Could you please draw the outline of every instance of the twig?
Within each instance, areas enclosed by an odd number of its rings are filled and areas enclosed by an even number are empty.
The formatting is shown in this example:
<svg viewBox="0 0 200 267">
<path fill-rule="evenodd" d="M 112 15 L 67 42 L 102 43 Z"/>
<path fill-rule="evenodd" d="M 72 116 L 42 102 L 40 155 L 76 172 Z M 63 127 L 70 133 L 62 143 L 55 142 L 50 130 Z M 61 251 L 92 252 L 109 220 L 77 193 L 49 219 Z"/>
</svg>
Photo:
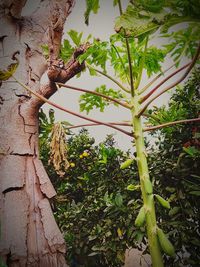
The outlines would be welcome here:
<svg viewBox="0 0 200 267">
<path fill-rule="evenodd" d="M 143 97 L 142 97 L 140 102 L 142 103 L 152 95 L 156 90 L 160 88 L 160 86 L 166 82 L 168 80 L 181 71 L 187 67 L 192 63 L 190 62 L 186 64 L 180 68 L 174 71 L 173 73 L 169 75 L 164 79 L 156 86 L 146 95 Z"/>
<path fill-rule="evenodd" d="M 85 61 L 85 65 L 89 68 L 93 69 L 94 70 L 98 73 L 106 77 L 112 81 L 116 84 L 123 90 L 128 93 L 130 93 L 129 89 L 126 88 L 120 83 L 111 76 L 104 72 L 101 72 L 103 71 L 97 69 L 86 62 Z"/>
<path fill-rule="evenodd" d="M 140 112 L 139 111 L 138 117 L 142 115 L 142 114 L 146 109 L 149 105 L 150 104 L 157 98 L 167 91 L 174 87 L 184 80 L 191 70 L 195 64 L 195 63 L 199 56 L 200 52 L 200 42 L 199 45 L 195 55 L 188 68 L 184 74 L 183 74 L 181 78 L 180 78 L 176 81 L 167 87 L 165 88 L 151 99 L 147 102 Z"/>
<path fill-rule="evenodd" d="M 17 83 L 19 84 L 28 91 L 37 97 L 44 102 L 49 104 L 50 105 L 63 111 L 70 114 L 83 119 L 86 120 L 90 121 L 94 123 L 98 123 L 104 125 L 108 127 L 110 127 L 123 133 L 129 136 L 133 137 L 133 134 L 117 127 L 111 124 L 100 121 L 90 118 L 87 117 L 80 114 L 76 113 L 61 106 L 49 100 L 36 92 L 33 91 L 28 87 L 19 81 L 13 76 L 12 76 Z"/>
<path fill-rule="evenodd" d="M 154 126 L 145 128 L 143 130 L 144 132 L 149 131 L 155 130 L 165 127 L 170 126 L 181 123 L 185 123 L 198 122 L 200 121 L 200 118 L 196 118 L 192 119 L 180 120 L 166 123 Z"/>
<path fill-rule="evenodd" d="M 114 102 L 126 108 L 129 108 L 130 110 L 130 105 L 128 103 L 122 102 L 118 100 L 105 95 L 94 91 L 92 91 L 85 89 L 76 87 L 61 83 L 57 82 L 56 84 L 62 87 L 68 88 L 74 90 L 82 92 L 84 92 L 96 95 L 109 100 L 110 101 Z"/>
</svg>

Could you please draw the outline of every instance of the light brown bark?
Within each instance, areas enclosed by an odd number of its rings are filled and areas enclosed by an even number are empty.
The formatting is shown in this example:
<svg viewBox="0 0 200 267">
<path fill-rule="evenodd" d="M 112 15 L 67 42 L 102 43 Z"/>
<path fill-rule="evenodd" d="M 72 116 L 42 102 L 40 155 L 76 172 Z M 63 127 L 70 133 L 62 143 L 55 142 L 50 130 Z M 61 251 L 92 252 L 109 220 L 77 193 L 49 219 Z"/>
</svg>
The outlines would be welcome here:
<svg viewBox="0 0 200 267">
<path fill-rule="evenodd" d="M 57 226 L 51 209 L 49 201 L 56 193 L 39 158 L 38 143 L 38 110 L 43 103 L 38 99 L 27 92 L 11 78 L 7 81 L 2 83 L 0 89 L 0 211 L 0 256 L 9 267 L 62 267 L 66 266 L 64 255 L 65 251 L 64 239 Z M 52 65 L 58 58 L 64 23 L 74 4 L 73 0 L 38 1 L 38 6 L 33 12 L 31 17 L 20 17 L 22 9 L 26 2 L 22 0 L 14 1 L 0 1 L 1 37 L 0 49 L 1 69 L 6 67 L 11 63 L 13 54 L 18 51 L 16 55 L 20 63 L 15 75 L 18 79 L 32 89 L 37 91 L 47 98 L 57 91 L 53 80 L 47 79 L 43 85 L 40 78 L 49 71 L 53 74 Z M 84 68 L 76 60 L 75 55 L 70 62 L 71 70 L 62 70 L 62 81 L 66 81 Z M 50 67 L 42 54 L 41 44 L 48 43 L 50 47 Z"/>
</svg>

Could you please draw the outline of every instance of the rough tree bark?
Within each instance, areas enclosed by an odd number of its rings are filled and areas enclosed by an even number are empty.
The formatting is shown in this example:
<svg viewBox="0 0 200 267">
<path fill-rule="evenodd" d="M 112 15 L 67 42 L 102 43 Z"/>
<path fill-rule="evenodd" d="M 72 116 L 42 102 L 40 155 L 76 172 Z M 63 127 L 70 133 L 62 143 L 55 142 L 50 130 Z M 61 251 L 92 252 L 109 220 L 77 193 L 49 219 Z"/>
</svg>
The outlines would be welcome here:
<svg viewBox="0 0 200 267">
<path fill-rule="evenodd" d="M 56 193 L 39 158 L 38 151 L 38 111 L 43 102 L 27 92 L 11 78 L 7 81 L 1 83 L 0 90 L 0 174 L 0 256 L 9 267 L 23 267 L 27 266 L 42 267 L 66 267 L 64 256 L 65 250 L 64 240 L 57 226 L 53 216 L 49 201 Z M 25 0 L 4 0 L 0 0 L 0 7 L 1 30 L 0 39 L 0 49 L 1 69 L 5 68 L 17 58 L 20 62 L 15 75 L 21 82 L 48 98 L 57 91 L 54 81 L 65 82 L 83 69 L 84 65 L 80 65 L 76 59 L 77 54 L 84 52 L 85 47 L 81 47 L 67 64 L 63 66 L 57 66 L 59 62 L 58 57 L 64 24 L 74 5 L 74 0 L 44 0 L 38 1 L 38 6 L 30 17 L 21 17 L 22 8 L 27 4 Z M 50 56 L 48 64 L 42 54 L 41 45 L 48 42 L 50 49 Z M 41 77 L 46 74 L 46 79 L 42 82 Z"/>
</svg>

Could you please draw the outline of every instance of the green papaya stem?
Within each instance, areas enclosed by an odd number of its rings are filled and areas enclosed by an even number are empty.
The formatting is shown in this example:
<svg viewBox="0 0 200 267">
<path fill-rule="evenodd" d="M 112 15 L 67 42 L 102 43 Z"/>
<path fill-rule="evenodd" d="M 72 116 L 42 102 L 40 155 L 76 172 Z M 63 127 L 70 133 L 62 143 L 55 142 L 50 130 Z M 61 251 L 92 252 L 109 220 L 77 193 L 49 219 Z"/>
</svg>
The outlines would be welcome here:
<svg viewBox="0 0 200 267">
<path fill-rule="evenodd" d="M 137 79 L 135 83 L 135 90 L 139 87 L 141 80 L 144 67 L 146 55 L 148 44 L 149 37 L 147 36 L 145 40 L 144 53 L 142 58 L 141 61 L 139 68 L 139 74 Z"/>
<path fill-rule="evenodd" d="M 127 54 L 128 58 L 129 72 L 130 81 L 131 91 L 131 95 L 134 96 L 134 82 L 133 75 L 132 64 L 131 55 L 129 43 L 128 39 L 125 35 L 125 39 Z M 123 13 L 121 2 L 121 0 L 118 0 L 118 3 L 120 15 L 124 14 Z M 124 34 L 126 35 L 125 31 L 124 29 Z"/>
<path fill-rule="evenodd" d="M 111 76 L 104 72 L 90 65 L 89 63 L 85 62 L 85 64 L 89 69 L 93 69 L 93 70 L 107 78 L 116 84 L 124 91 L 127 93 L 130 93 L 130 90 L 125 87 L 119 82 Z"/>
<path fill-rule="evenodd" d="M 130 86 L 130 80 L 128 75 L 127 74 L 125 66 L 120 54 L 117 48 L 114 44 L 110 45 L 112 46 L 116 53 L 119 59 L 124 70 L 124 71 L 126 78 L 127 81 Z"/>
<path fill-rule="evenodd" d="M 150 180 L 148 166 L 147 162 L 147 158 L 144 141 L 141 118 L 137 116 L 138 112 L 140 109 L 139 97 L 137 92 L 135 92 L 135 96 L 131 98 L 133 107 L 132 110 L 132 116 L 134 133 L 136 149 L 137 157 L 137 162 L 140 180 L 141 190 L 143 201 L 144 206 L 146 211 L 146 228 L 148 240 L 148 244 L 151 257 L 152 261 L 152 267 L 164 267 L 162 257 L 161 250 L 157 236 L 156 230 L 157 228 L 154 199 L 153 193 L 148 193 L 145 185 L 147 180 Z"/>
</svg>

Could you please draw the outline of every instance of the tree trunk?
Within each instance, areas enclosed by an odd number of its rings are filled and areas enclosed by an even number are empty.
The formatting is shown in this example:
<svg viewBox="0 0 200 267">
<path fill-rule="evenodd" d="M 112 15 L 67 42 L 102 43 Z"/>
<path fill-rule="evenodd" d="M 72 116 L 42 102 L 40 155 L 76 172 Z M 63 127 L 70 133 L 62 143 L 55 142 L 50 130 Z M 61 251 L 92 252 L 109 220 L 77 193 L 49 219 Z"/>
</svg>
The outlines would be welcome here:
<svg viewBox="0 0 200 267">
<path fill-rule="evenodd" d="M 25 90 L 11 78 L 7 81 L 1 83 L 0 92 L 0 123 L 1 127 L 0 142 L 0 232 L 0 255 L 7 266 L 18 267 L 32 266 L 37 267 L 62 267 L 66 266 L 64 255 L 65 251 L 64 240 L 55 222 L 49 201 L 56 193 L 39 158 L 38 145 L 38 111 L 43 102 L 25 91 Z M 48 98 L 57 90 L 53 81 L 46 76 L 42 84 L 41 78 L 48 71 L 53 72 L 54 68 L 51 63 L 58 58 L 64 23 L 74 4 L 74 0 L 37 1 L 39 6 L 34 11 L 30 17 L 21 17 L 21 12 L 27 1 L 19 0 L 17 1 L 0 1 L 1 30 L 0 39 L 0 49 L 1 69 L 6 69 L 13 59 L 18 59 L 20 63 L 14 76 L 35 91 Z M 65 81 L 77 74 L 83 67 L 78 64 L 74 56 L 70 63 L 71 69 L 65 70 L 61 81 Z M 41 45 L 46 43 L 50 45 L 50 66 L 47 66 L 47 62 L 42 54 Z"/>
</svg>

